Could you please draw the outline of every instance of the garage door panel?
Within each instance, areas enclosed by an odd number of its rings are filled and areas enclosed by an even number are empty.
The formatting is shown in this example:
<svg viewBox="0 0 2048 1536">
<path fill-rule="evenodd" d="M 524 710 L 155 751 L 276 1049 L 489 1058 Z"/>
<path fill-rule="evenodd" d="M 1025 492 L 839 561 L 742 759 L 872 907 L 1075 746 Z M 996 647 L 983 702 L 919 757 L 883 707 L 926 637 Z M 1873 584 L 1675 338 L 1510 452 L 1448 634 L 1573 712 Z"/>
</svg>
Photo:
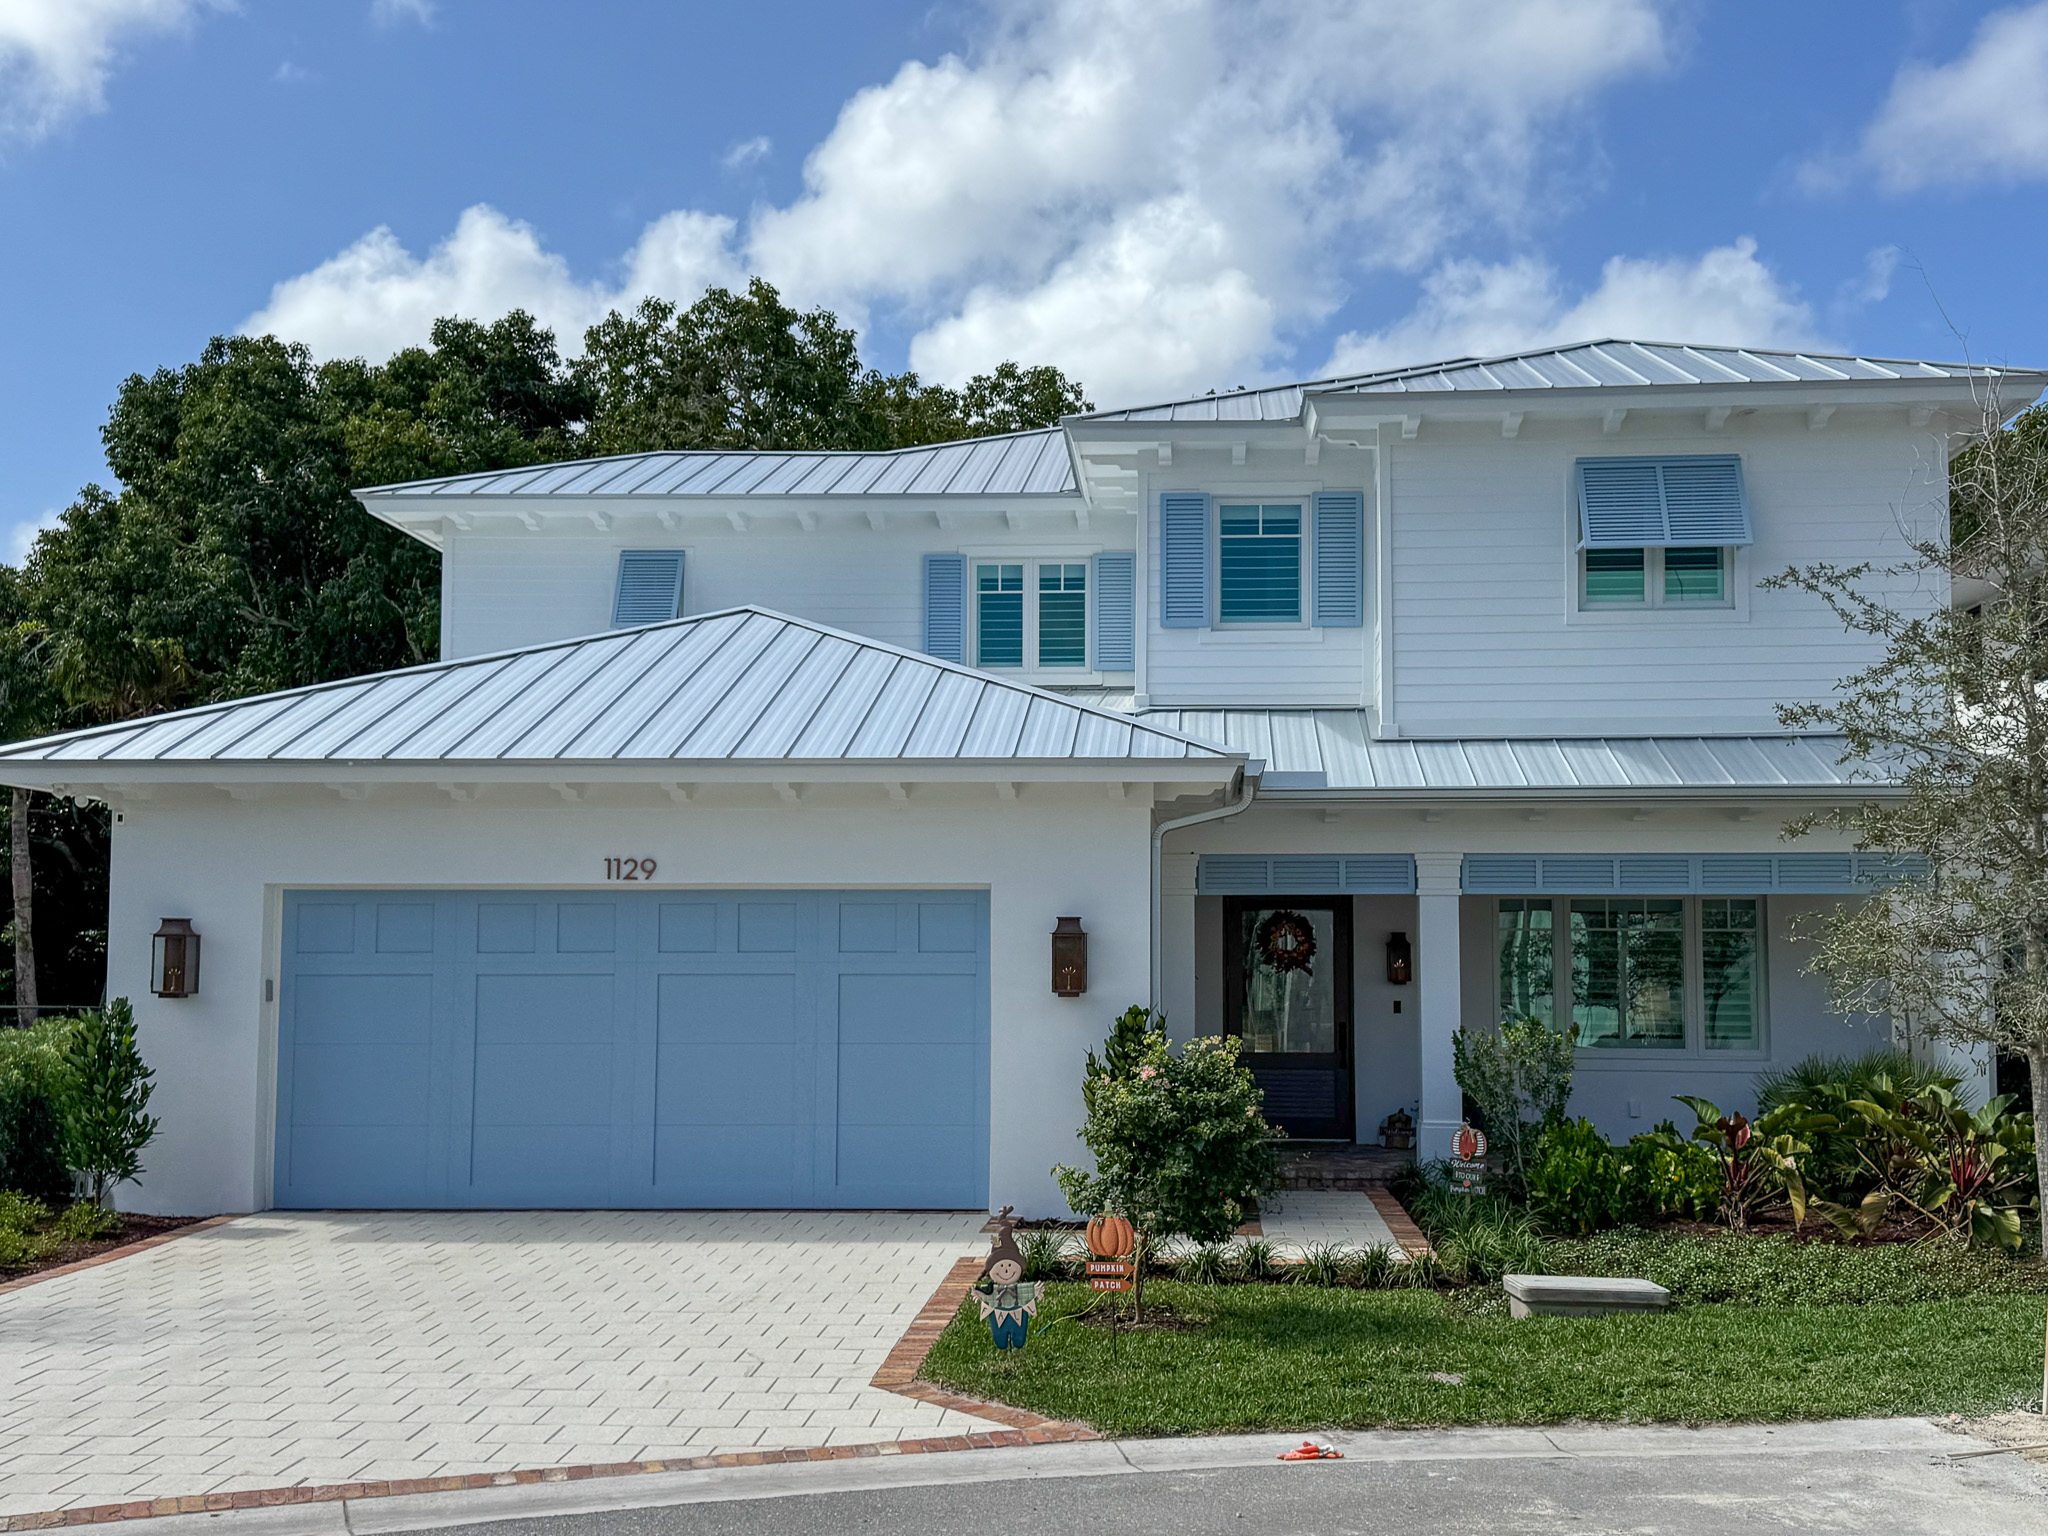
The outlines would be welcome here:
<svg viewBox="0 0 2048 1536">
<path fill-rule="evenodd" d="M 987 1196 L 986 898 L 945 893 L 466 894 L 398 891 L 353 896 L 288 892 L 281 1028 L 277 1203 L 300 1206 L 980 1206 Z"/>
<path fill-rule="evenodd" d="M 284 1175 L 292 1191 L 304 1191 L 303 1199 L 286 1200 L 281 1189 L 279 1203 L 310 1207 L 369 1207 L 420 1206 L 434 1203 L 427 1178 L 429 1131 L 425 1125 L 407 1127 L 308 1125 L 296 1125 L 289 1139 Z"/>
</svg>

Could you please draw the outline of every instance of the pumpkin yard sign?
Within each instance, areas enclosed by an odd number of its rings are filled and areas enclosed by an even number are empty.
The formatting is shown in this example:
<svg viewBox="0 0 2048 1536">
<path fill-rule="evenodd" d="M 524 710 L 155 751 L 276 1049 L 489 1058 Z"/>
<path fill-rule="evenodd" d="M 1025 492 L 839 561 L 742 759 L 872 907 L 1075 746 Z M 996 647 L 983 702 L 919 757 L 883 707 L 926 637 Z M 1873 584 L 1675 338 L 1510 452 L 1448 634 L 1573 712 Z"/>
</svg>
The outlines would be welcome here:
<svg viewBox="0 0 2048 1536">
<path fill-rule="evenodd" d="M 1091 1219 L 1087 1228 L 1086 1239 L 1090 1257 L 1085 1268 L 1091 1288 L 1100 1292 L 1121 1293 L 1130 1289 L 1135 1270 L 1134 1259 L 1135 1237 L 1132 1226 L 1126 1218 L 1118 1215 L 1100 1215 Z"/>
</svg>

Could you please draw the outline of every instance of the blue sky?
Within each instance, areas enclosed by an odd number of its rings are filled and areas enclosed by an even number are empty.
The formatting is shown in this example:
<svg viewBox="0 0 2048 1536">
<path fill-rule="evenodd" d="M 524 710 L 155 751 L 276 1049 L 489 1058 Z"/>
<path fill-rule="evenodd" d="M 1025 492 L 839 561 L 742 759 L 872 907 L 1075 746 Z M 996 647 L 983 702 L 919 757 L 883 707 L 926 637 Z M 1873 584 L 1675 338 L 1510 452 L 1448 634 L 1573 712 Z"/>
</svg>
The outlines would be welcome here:
<svg viewBox="0 0 2048 1536">
<path fill-rule="evenodd" d="M 603 309 L 653 291 L 679 299 L 754 271 L 859 323 L 870 362 L 956 380 L 1006 357 L 1061 363 L 1103 404 L 1605 334 L 2048 363 L 2048 291 L 2036 276 L 2048 225 L 2048 0 L 2002 5 L 1949 0 L 1135 0 L 751 0 L 747 5 L 638 0 L 11 0 L 0 7 L 0 273 L 9 322 L 0 360 L 0 558 L 104 470 L 97 431 L 125 374 L 189 361 L 210 334 L 271 328 L 329 354 L 381 355 L 422 336 L 433 314 L 534 309 L 571 345 Z"/>
</svg>

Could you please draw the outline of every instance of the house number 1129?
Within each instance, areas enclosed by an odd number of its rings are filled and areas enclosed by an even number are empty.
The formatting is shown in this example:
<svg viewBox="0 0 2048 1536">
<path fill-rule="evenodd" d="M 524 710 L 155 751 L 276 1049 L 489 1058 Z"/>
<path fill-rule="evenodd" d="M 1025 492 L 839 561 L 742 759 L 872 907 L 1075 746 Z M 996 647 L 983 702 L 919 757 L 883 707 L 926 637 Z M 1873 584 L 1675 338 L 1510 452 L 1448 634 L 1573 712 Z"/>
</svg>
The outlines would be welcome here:
<svg viewBox="0 0 2048 1536">
<path fill-rule="evenodd" d="M 656 861 L 653 857 L 608 857 L 604 859 L 605 869 L 605 879 L 613 881 L 650 881 L 655 877 Z"/>
</svg>

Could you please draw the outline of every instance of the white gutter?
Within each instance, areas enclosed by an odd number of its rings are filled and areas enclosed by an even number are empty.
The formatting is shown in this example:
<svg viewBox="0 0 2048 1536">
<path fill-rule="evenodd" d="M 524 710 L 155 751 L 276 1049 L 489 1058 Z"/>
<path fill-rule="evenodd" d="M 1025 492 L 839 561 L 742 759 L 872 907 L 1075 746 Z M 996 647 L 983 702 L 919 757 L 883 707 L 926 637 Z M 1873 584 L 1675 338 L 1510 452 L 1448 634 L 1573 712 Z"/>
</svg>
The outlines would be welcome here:
<svg viewBox="0 0 2048 1536">
<path fill-rule="evenodd" d="M 1162 981 L 1162 865 L 1163 839 L 1168 832 L 1237 815 L 1250 807 L 1257 795 L 1259 780 L 1264 770 L 1263 760 L 1249 760 L 1243 771 L 1239 798 L 1232 803 L 1161 823 L 1154 828 L 1151 841 L 1150 876 L 1150 1006 L 1155 1012 L 1159 1007 Z"/>
</svg>

